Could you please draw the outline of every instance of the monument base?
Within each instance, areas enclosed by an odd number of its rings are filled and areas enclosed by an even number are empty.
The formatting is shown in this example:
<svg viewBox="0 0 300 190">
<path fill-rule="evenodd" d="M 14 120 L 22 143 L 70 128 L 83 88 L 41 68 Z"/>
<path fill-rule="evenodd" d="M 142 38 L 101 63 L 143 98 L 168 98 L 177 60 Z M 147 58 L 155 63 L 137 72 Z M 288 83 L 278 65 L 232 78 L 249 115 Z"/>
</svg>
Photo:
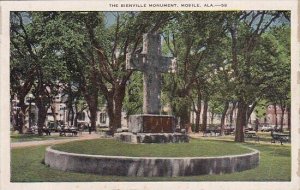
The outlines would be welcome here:
<svg viewBox="0 0 300 190">
<path fill-rule="evenodd" d="M 120 133 L 116 133 L 115 136 L 115 137 L 118 141 L 130 143 L 187 143 L 189 142 L 189 138 L 186 134 L 178 133 L 139 133 L 135 134 L 128 132 L 124 132 Z"/>
<path fill-rule="evenodd" d="M 175 117 L 170 115 L 166 115 L 146 114 L 141 114 L 137 115 L 131 115 L 129 116 L 128 125 L 128 131 L 134 133 L 134 134 L 141 133 L 171 133 L 175 132 L 176 123 L 175 122 Z"/>
</svg>

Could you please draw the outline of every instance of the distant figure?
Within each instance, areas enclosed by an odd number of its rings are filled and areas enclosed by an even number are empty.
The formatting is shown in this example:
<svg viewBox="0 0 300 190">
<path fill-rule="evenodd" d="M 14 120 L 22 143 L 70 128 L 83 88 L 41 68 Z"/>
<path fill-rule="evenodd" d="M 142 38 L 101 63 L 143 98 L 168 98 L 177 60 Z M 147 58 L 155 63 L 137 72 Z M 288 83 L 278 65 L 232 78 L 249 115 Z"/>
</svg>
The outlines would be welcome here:
<svg viewBox="0 0 300 190">
<path fill-rule="evenodd" d="M 48 136 L 49 135 L 50 137 L 51 133 L 50 130 L 44 125 L 42 129 L 42 132 L 46 134 Z"/>
<path fill-rule="evenodd" d="M 91 127 L 88 123 L 88 126 L 89 134 L 91 134 Z"/>
</svg>

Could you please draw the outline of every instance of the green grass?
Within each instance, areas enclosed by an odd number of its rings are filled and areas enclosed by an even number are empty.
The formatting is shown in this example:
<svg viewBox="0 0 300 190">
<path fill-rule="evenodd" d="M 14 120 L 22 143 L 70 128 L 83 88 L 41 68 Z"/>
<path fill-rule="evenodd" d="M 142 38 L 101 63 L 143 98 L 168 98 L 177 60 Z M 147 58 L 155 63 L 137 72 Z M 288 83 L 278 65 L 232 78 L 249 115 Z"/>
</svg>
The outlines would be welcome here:
<svg viewBox="0 0 300 190">
<path fill-rule="evenodd" d="M 232 155 L 246 153 L 251 152 L 251 150 L 241 146 L 237 143 L 229 142 L 212 141 L 198 140 L 193 139 L 188 143 L 181 143 L 151 144 L 131 144 L 119 142 L 112 139 L 93 139 L 95 140 L 73 142 L 56 145 L 52 148 L 54 149 L 74 153 L 101 155 L 124 156 L 136 156 L 141 157 L 145 156 L 152 157 L 186 157 L 209 156 L 213 156 Z"/>
<path fill-rule="evenodd" d="M 41 146 L 22 148 L 18 148 L 12 149 L 11 154 L 12 158 L 11 163 L 11 182 L 72 182 L 70 181 L 78 182 L 107 181 L 290 181 L 291 177 L 291 169 L 290 146 L 286 145 L 281 146 L 275 145 L 249 144 L 245 143 L 246 146 L 257 149 L 261 152 L 260 163 L 258 167 L 250 170 L 230 174 L 216 175 L 189 176 L 185 177 L 133 177 L 111 176 L 101 176 L 92 174 L 88 174 L 71 172 L 65 172 L 49 168 L 42 163 L 44 156 L 46 146 Z M 206 142 L 204 141 L 199 141 L 199 144 Z"/>
<path fill-rule="evenodd" d="M 69 138 L 71 137 L 59 136 L 52 136 L 54 135 L 46 136 L 40 136 L 37 134 L 18 134 L 14 133 L 12 134 L 11 134 L 10 138 L 12 143 L 16 142 L 20 142 L 37 141 L 49 140 L 58 139 L 64 139 Z"/>
</svg>

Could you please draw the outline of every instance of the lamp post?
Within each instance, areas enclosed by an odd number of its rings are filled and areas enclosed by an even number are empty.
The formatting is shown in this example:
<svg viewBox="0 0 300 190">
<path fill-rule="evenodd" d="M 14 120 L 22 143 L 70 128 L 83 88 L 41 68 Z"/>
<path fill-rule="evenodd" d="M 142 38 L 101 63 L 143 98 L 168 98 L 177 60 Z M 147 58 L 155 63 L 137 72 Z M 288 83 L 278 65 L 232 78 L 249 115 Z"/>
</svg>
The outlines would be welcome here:
<svg viewBox="0 0 300 190">
<path fill-rule="evenodd" d="M 30 93 L 28 96 L 29 106 L 29 116 L 28 114 L 29 122 L 29 131 L 31 131 L 31 108 L 33 97 L 34 96 Z"/>
</svg>

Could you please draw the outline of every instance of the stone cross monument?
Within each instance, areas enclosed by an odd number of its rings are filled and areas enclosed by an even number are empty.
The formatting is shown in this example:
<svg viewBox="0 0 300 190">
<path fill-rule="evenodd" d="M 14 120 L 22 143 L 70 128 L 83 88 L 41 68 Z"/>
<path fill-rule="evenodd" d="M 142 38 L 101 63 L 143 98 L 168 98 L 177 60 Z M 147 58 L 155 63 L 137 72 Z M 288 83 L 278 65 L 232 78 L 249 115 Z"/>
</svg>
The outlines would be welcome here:
<svg viewBox="0 0 300 190">
<path fill-rule="evenodd" d="M 173 72 L 175 69 L 176 59 L 165 57 L 161 55 L 161 38 L 159 34 L 148 34 L 143 34 L 143 51 L 139 54 L 126 54 L 126 68 L 130 70 L 138 70 L 143 72 L 143 114 L 135 115 L 130 115 L 128 119 L 128 131 L 131 133 L 136 134 L 136 136 L 130 136 L 130 138 L 136 138 L 138 142 L 146 142 L 148 137 L 152 139 L 150 142 L 187 141 L 187 137 L 184 135 L 173 135 L 176 125 L 175 121 L 175 117 L 171 115 L 160 115 L 161 104 L 160 100 L 161 86 L 161 73 L 169 71 L 170 66 Z M 171 134 L 170 138 L 165 136 L 166 133 Z M 144 134 L 152 134 L 146 138 Z M 170 140 L 161 140 L 166 138 Z"/>
<path fill-rule="evenodd" d="M 126 61 L 126 68 L 133 70 L 138 70 L 143 72 L 143 114 L 159 114 L 161 106 L 160 100 L 161 86 L 161 73 L 169 71 L 169 66 L 174 68 L 176 60 L 168 57 L 163 57 L 161 54 L 161 38 L 159 34 L 150 34 L 148 33 L 143 35 L 143 51 L 139 54 L 127 54 Z"/>
</svg>

